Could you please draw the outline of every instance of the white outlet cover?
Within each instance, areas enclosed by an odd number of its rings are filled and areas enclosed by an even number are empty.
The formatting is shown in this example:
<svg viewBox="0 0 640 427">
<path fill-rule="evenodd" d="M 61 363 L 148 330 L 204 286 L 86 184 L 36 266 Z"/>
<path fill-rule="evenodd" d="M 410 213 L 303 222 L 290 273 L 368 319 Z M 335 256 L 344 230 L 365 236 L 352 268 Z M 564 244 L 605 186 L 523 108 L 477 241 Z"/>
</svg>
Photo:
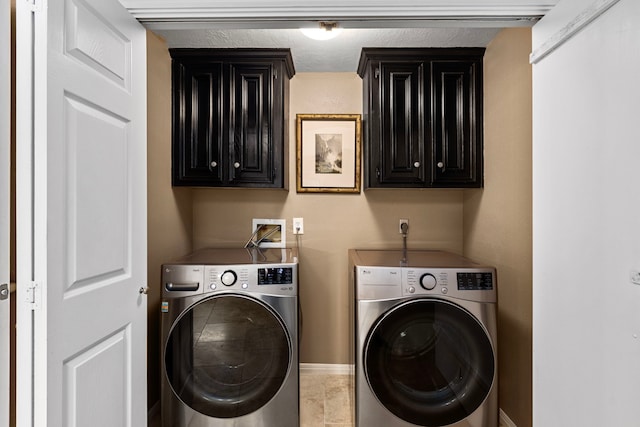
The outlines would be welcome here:
<svg viewBox="0 0 640 427">
<path fill-rule="evenodd" d="M 267 240 L 260 243 L 258 247 L 269 248 L 286 248 L 286 219 L 258 219 L 254 218 L 252 221 L 252 233 L 256 233 L 254 241 L 260 240 L 259 239 L 275 227 L 279 226 L 280 230 L 272 234 Z M 260 231 L 256 232 L 259 228 L 264 229 L 264 232 Z"/>
</svg>

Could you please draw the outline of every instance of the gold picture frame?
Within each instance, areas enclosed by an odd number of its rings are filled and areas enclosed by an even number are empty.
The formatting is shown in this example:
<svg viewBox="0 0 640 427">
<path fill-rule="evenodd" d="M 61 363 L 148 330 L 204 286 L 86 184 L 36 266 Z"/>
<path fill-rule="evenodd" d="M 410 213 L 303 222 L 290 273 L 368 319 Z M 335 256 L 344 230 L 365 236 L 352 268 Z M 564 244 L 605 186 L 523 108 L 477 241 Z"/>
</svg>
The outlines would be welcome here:
<svg viewBox="0 0 640 427">
<path fill-rule="evenodd" d="M 297 193 L 360 193 L 361 183 L 361 114 L 296 114 L 297 166 Z"/>
</svg>

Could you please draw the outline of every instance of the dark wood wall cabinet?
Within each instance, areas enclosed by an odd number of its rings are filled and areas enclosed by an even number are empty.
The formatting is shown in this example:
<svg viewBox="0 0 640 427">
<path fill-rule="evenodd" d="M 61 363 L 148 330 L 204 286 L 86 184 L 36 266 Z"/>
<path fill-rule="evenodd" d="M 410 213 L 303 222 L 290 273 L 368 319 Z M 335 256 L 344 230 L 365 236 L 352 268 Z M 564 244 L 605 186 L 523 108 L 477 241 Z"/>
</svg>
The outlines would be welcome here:
<svg viewBox="0 0 640 427">
<path fill-rule="evenodd" d="M 363 48 L 357 73 L 363 78 L 364 110 L 363 126 L 364 134 L 364 188 L 458 188 L 479 187 L 483 186 L 482 67 L 484 48 Z"/>
<path fill-rule="evenodd" d="M 289 83 L 295 72 L 289 49 L 169 49 L 172 60 L 173 123 L 172 184 L 178 186 L 288 188 L 288 171 L 287 162 Z"/>
</svg>

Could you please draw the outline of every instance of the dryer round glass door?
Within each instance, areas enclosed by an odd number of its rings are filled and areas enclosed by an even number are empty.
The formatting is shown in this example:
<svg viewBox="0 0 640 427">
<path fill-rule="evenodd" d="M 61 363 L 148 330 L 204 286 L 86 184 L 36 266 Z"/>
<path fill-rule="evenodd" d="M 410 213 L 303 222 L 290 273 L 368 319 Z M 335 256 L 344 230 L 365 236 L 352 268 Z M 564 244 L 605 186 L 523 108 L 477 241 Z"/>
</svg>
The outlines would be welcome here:
<svg viewBox="0 0 640 427">
<path fill-rule="evenodd" d="M 490 391 L 496 369 L 493 348 L 485 330 L 475 317 L 463 308 L 443 300 L 429 299 L 415 299 L 394 307 L 377 319 L 367 338 L 363 355 L 363 367 L 368 382 L 373 392 L 382 405 L 402 420 L 421 426 L 442 426 L 452 424 L 465 418 L 479 407 Z"/>
<path fill-rule="evenodd" d="M 225 294 L 214 296 L 196 303 L 184 312 L 173 325 L 165 346 L 165 373 L 173 391 L 180 400 L 197 412 L 216 418 L 231 418 L 246 415 L 262 407 L 277 393 L 284 381 L 290 366 L 291 356 L 290 338 L 281 319 L 274 311 L 258 300 L 238 295 Z"/>
</svg>

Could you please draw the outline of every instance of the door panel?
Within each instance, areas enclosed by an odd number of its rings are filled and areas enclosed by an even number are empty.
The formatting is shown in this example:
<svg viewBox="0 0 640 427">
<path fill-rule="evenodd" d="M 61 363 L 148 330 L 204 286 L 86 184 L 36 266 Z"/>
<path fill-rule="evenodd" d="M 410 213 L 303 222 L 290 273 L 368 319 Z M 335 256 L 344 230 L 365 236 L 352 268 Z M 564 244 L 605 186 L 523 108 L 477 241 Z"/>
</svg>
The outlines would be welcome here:
<svg viewBox="0 0 640 427">
<path fill-rule="evenodd" d="M 126 236 L 131 224 L 128 209 L 127 189 L 130 183 L 126 172 L 127 168 L 127 124 L 123 119 L 104 112 L 86 101 L 66 97 L 64 105 L 67 118 L 66 129 L 69 156 L 66 176 L 68 198 L 66 207 L 68 218 L 68 269 L 69 279 L 66 283 L 66 296 L 75 291 L 87 291 L 109 279 L 128 275 L 130 256 Z M 92 251 L 82 250 L 92 246 Z M 101 242 L 93 247 L 94 242 Z"/>
<path fill-rule="evenodd" d="M 129 328 L 117 332 L 111 336 L 91 346 L 64 363 L 63 373 L 64 395 L 64 400 L 67 404 L 65 410 L 65 425 L 70 427 L 95 425 L 95 419 L 101 420 L 101 425 L 122 426 L 130 425 L 129 421 L 132 416 L 128 403 L 131 399 L 130 390 L 127 386 L 126 378 L 130 376 L 130 365 L 127 353 L 131 347 Z M 95 384 L 100 384 L 103 395 L 117 397 L 108 405 L 95 405 Z"/>
<path fill-rule="evenodd" d="M 8 0 L 0 0 L 0 65 L 0 94 L 0 144 L 0 427 L 9 427 L 9 374 L 10 347 L 9 343 L 10 325 L 10 296 L 8 287 L 10 278 L 9 256 L 10 228 L 10 110 L 11 91 L 10 74 L 10 6 Z"/>
<path fill-rule="evenodd" d="M 482 108 L 479 95 L 482 91 L 481 58 L 476 60 L 436 61 L 432 63 L 433 99 L 432 103 L 433 123 L 432 181 L 439 186 L 476 186 L 482 183 L 482 154 L 477 152 L 482 135 Z"/>
<path fill-rule="evenodd" d="M 19 360 L 33 360 L 21 369 L 22 380 L 33 377 L 32 390 L 26 384 L 19 393 L 21 425 L 54 426 L 146 426 L 146 296 L 139 292 L 146 284 L 146 32 L 116 0 L 49 0 L 46 9 L 37 4 L 33 11 L 22 4 L 20 27 L 33 32 L 33 62 L 24 56 L 19 64 L 23 75 L 33 75 L 34 103 L 24 110 L 22 124 L 33 122 L 33 136 L 27 131 L 21 133 L 25 146 L 18 160 L 20 197 L 18 217 L 27 219 L 31 225 L 19 229 L 18 241 L 24 242 L 20 253 L 19 288 L 35 287 L 35 304 L 20 301 L 19 313 L 27 323 L 32 311 L 33 359 L 28 345 L 19 345 Z M 22 342 L 30 338 L 21 335 Z"/>
<path fill-rule="evenodd" d="M 226 151 L 223 150 L 223 80 L 221 64 L 208 62 L 204 64 L 193 63 L 183 59 L 172 61 L 174 116 L 174 120 L 181 122 L 182 126 L 174 126 L 173 147 L 173 185 L 179 185 L 201 183 L 214 185 L 223 183 L 224 159 Z"/>
<path fill-rule="evenodd" d="M 272 133 L 270 127 L 274 120 L 271 116 L 273 102 L 272 97 L 272 65 L 268 64 L 260 65 L 230 64 L 230 89 L 232 93 L 230 101 L 229 147 L 230 151 L 229 178 L 230 185 L 238 185 L 244 183 L 261 183 L 268 184 L 273 182 L 274 160 L 271 138 Z"/>
<path fill-rule="evenodd" d="M 401 183 L 407 187 L 414 186 L 422 187 L 426 184 L 424 142 L 423 97 L 424 73 L 422 63 L 390 63 L 382 62 L 380 66 L 381 92 L 379 97 L 381 104 L 380 130 L 382 146 L 378 161 L 374 160 L 377 169 L 376 173 L 378 182 L 382 184 Z"/>
</svg>

